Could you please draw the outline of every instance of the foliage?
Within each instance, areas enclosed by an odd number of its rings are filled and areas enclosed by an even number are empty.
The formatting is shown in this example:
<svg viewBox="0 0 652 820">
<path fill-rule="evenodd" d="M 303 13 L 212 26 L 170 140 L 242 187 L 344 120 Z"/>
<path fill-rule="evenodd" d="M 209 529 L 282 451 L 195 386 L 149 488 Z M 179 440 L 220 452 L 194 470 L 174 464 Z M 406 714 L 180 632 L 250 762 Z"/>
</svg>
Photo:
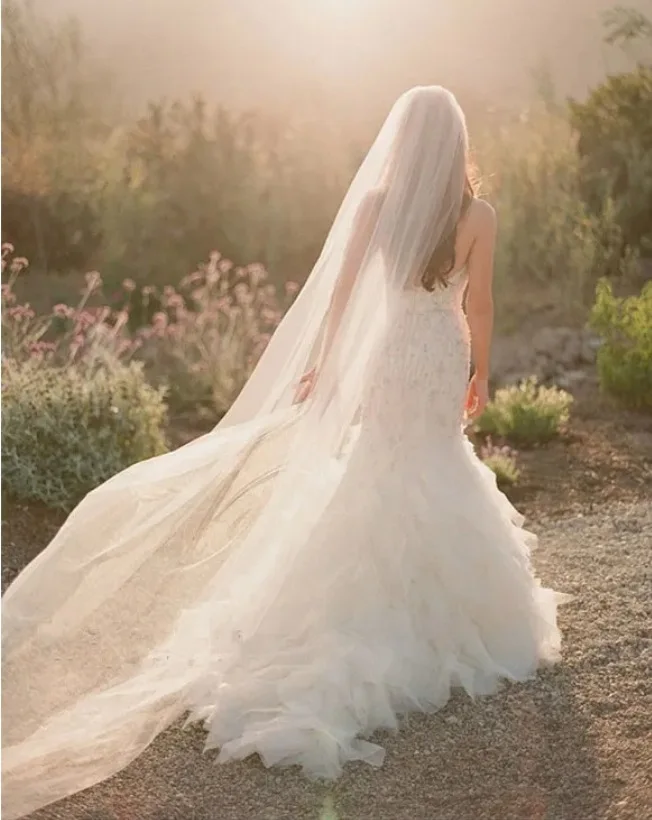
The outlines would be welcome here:
<svg viewBox="0 0 652 820">
<path fill-rule="evenodd" d="M 172 283 L 218 246 L 229 257 L 240 261 L 257 259 L 268 268 L 288 276 L 305 275 L 313 265 L 345 186 L 346 163 L 332 165 L 333 140 L 323 123 L 318 132 L 306 125 L 282 123 L 260 113 L 230 114 L 221 108 L 212 113 L 200 98 L 189 104 L 151 105 L 146 115 L 135 125 L 116 133 L 103 159 L 102 176 L 107 182 L 97 203 L 103 237 L 100 266 L 108 278 L 128 276 L 140 283 Z"/>
<path fill-rule="evenodd" d="M 3 356 L 14 361 L 23 361 L 37 359 L 47 365 L 63 366 L 109 358 L 128 360 L 141 345 L 140 340 L 129 337 L 127 333 L 128 312 L 124 310 L 112 310 L 106 306 L 90 307 L 89 300 L 101 289 L 102 281 L 97 271 L 86 274 L 86 284 L 76 308 L 65 304 L 58 304 L 46 315 L 37 315 L 28 303 L 18 305 L 14 287 L 17 277 L 29 266 L 26 258 L 14 256 L 14 247 L 6 242 L 2 247 L 2 274 L 8 274 L 8 281 L 2 285 L 2 336 Z"/>
<path fill-rule="evenodd" d="M 485 179 L 484 186 L 498 213 L 499 225 L 495 267 L 495 291 L 498 315 L 502 322 L 507 318 L 516 325 L 541 306 L 570 322 L 581 318 L 590 304 L 597 277 L 622 273 L 627 265 L 621 258 L 621 232 L 614 220 L 614 205 L 607 197 L 598 212 L 591 213 L 582 200 L 579 162 L 572 133 L 565 119 L 547 108 L 535 107 L 520 118 L 478 134 L 475 152 L 480 167 L 490 169 L 493 173 Z"/>
<path fill-rule="evenodd" d="M 2 247 L 2 272 L 9 279 L 2 289 L 3 370 L 2 375 L 2 455 L 4 488 L 19 498 L 38 499 L 51 506 L 68 509 L 91 489 L 130 464 L 165 451 L 163 430 L 166 413 L 163 390 L 151 387 L 145 379 L 142 363 L 127 363 L 140 343 L 127 335 L 127 313 L 88 307 L 88 301 L 102 284 L 98 274 L 89 274 L 86 287 L 76 308 L 60 304 L 49 314 L 39 317 L 28 304 L 18 304 L 13 287 L 18 276 L 29 266 L 26 259 L 14 256 L 12 245 Z"/>
<path fill-rule="evenodd" d="M 76 365 L 58 369 L 37 359 L 20 362 L 6 358 L 3 365 L 2 440 L 3 487 L 16 498 L 40 500 L 49 506 L 68 510 L 90 490 L 131 464 L 163 452 L 165 448 L 163 430 L 165 411 L 162 393 L 147 385 L 142 372 L 142 366 L 137 364 L 88 367 Z"/>
<path fill-rule="evenodd" d="M 158 299 L 163 309 L 155 314 L 151 325 L 140 330 L 137 335 L 143 344 L 141 354 L 147 364 L 147 371 L 154 382 L 168 384 L 170 404 L 177 410 L 196 409 L 207 406 L 218 418 L 225 413 L 245 383 L 298 286 L 290 282 L 285 285 L 286 300 L 279 300 L 274 286 L 267 283 L 268 274 L 260 264 L 234 269 L 231 262 L 213 253 L 209 263 L 182 281 L 178 291 L 168 286 L 161 292 L 149 287 L 145 295 Z"/>
<path fill-rule="evenodd" d="M 605 40 L 608 44 L 627 44 L 634 40 L 644 39 L 652 40 L 652 21 L 640 10 L 620 5 L 604 13 L 604 22 L 607 29 Z"/>
<path fill-rule="evenodd" d="M 2 12 L 2 186 L 3 232 L 28 251 L 34 262 L 43 270 L 83 266 L 98 246 L 100 238 L 93 208 L 92 194 L 98 184 L 94 149 L 105 140 L 111 91 L 106 77 L 97 70 L 85 50 L 78 25 L 71 19 L 52 25 L 28 2 L 6 0 Z"/>
<path fill-rule="evenodd" d="M 152 293 L 140 302 L 142 287 L 173 285 L 216 247 L 240 264 L 255 259 L 269 270 L 274 281 L 305 278 L 319 252 L 333 216 L 355 168 L 373 135 L 370 127 L 324 117 L 318 122 L 303 121 L 294 115 L 214 110 L 201 100 L 152 104 L 137 121 L 119 117 L 115 106 L 101 102 L 111 95 L 110 83 L 95 68 L 73 23 L 47 24 L 16 0 L 8 0 L 3 11 L 3 65 L 6 71 L 3 104 L 3 230 L 28 254 L 37 271 L 101 270 L 109 302 L 125 277 L 137 284 L 130 299 L 130 327 L 148 323 L 160 307 Z M 645 82 L 630 79 L 607 96 L 594 125 L 587 120 L 580 130 L 581 157 L 566 107 L 557 104 L 544 65 L 540 78 L 547 102 L 516 115 L 505 111 L 473 111 L 475 153 L 500 219 L 496 264 L 496 300 L 499 322 L 515 326 L 542 307 L 564 321 L 584 320 L 599 277 L 625 277 L 633 268 L 631 248 L 637 249 L 649 214 L 650 151 L 642 140 L 648 108 Z M 638 129 L 632 143 L 614 142 L 615 123 Z M 622 167 L 627 171 L 626 190 L 621 188 Z"/>
<path fill-rule="evenodd" d="M 76 308 L 60 302 L 50 312 L 38 315 L 28 303 L 19 305 L 13 285 L 28 265 L 26 259 L 14 256 L 12 246 L 7 244 L 2 249 L 2 269 L 8 280 L 2 287 L 3 355 L 15 362 L 37 361 L 46 366 L 63 367 L 80 364 L 86 367 L 140 358 L 145 363 L 145 374 L 151 383 L 165 388 L 172 408 L 177 411 L 206 410 L 214 419 L 222 416 L 242 388 L 299 286 L 293 282 L 286 282 L 282 298 L 268 279 L 267 271 L 259 264 L 238 268 L 215 252 L 208 263 L 182 281 L 179 288 L 146 286 L 139 290 L 133 280 L 125 280 L 117 296 L 117 307 L 89 304 L 102 299 L 102 279 L 96 271 L 87 274 L 85 287 Z M 148 317 L 144 324 L 132 330 L 130 320 L 135 312 Z"/>
<path fill-rule="evenodd" d="M 591 314 L 591 325 L 602 336 L 603 342 L 598 351 L 598 371 L 602 387 L 630 407 L 652 411 L 652 281 L 646 284 L 639 295 L 625 298 L 617 298 L 608 282 L 602 280 L 597 287 L 596 301 Z"/>
<path fill-rule="evenodd" d="M 530 446 L 547 442 L 557 436 L 568 422 L 573 399 L 569 393 L 555 386 L 547 387 L 539 384 L 535 378 L 530 378 L 521 384 L 499 389 L 476 423 L 476 429 L 483 435 L 500 437 L 522 446 Z"/>
<path fill-rule="evenodd" d="M 639 65 L 635 71 L 610 77 L 593 91 L 585 102 L 570 102 L 571 124 L 578 134 L 578 150 L 581 161 L 582 192 L 592 213 L 599 213 L 606 198 L 614 201 L 614 220 L 621 230 L 623 246 L 652 253 L 652 66 Z"/>
<path fill-rule="evenodd" d="M 516 485 L 520 476 L 520 472 L 517 466 L 517 452 L 507 445 L 499 446 L 495 445 L 489 437 L 480 449 L 480 457 L 484 464 L 495 474 L 497 483 L 500 489 Z"/>
</svg>

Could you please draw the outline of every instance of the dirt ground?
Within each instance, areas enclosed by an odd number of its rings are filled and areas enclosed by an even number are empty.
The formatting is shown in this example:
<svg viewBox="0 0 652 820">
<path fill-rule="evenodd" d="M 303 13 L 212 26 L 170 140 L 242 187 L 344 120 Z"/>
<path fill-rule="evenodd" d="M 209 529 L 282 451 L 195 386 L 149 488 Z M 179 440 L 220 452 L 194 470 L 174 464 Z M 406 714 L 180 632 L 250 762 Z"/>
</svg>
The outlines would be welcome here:
<svg viewBox="0 0 652 820">
<path fill-rule="evenodd" d="M 626 412 L 589 389 L 576 400 L 571 426 L 560 440 L 534 450 L 520 452 L 521 481 L 509 494 L 541 541 L 533 562 L 544 583 L 576 596 L 560 613 L 565 643 L 563 662 L 526 685 L 507 685 L 496 695 L 473 703 L 461 696 L 453 697 L 447 707 L 435 715 L 411 717 L 400 732 L 382 738 L 388 758 L 380 771 L 352 764 L 334 786 L 309 781 L 293 770 L 266 770 L 257 759 L 216 767 L 210 754 L 202 754 L 202 731 L 172 728 L 159 737 L 137 761 L 111 780 L 33 815 L 33 820 L 309 820 L 646 820 L 652 820 L 652 417 Z M 44 547 L 63 521 L 63 516 L 37 505 L 5 500 L 3 511 L 3 586 Z M 188 438 L 188 424 L 174 432 L 176 442 Z"/>
</svg>

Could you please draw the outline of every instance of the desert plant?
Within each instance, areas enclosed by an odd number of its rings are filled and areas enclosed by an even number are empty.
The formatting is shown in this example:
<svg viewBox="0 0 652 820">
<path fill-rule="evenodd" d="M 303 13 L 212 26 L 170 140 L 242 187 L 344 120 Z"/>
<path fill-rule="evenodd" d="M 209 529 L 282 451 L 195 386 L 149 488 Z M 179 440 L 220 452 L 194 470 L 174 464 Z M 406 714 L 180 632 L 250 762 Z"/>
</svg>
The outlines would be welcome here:
<svg viewBox="0 0 652 820">
<path fill-rule="evenodd" d="M 596 291 L 596 299 L 590 318 L 591 326 L 602 336 L 602 344 L 598 351 L 597 363 L 600 382 L 604 390 L 615 396 L 626 405 L 636 409 L 652 410 L 652 281 L 646 284 L 639 295 L 619 298 L 614 295 L 611 285 L 605 281 L 600 281 Z"/>
<path fill-rule="evenodd" d="M 39 500 L 52 507 L 68 510 L 89 491 L 122 469 L 136 462 L 165 452 L 164 434 L 165 408 L 162 392 L 147 385 L 140 364 L 87 367 L 74 366 L 59 369 L 36 359 L 20 362 L 5 358 L 3 366 L 2 403 L 2 442 L 3 488 L 17 498 Z"/>
<path fill-rule="evenodd" d="M 510 487 L 518 483 L 520 472 L 517 465 L 517 452 L 513 449 L 506 445 L 498 446 L 493 443 L 490 436 L 480 448 L 480 457 L 484 464 L 495 474 L 497 483 L 500 488 Z"/>
<path fill-rule="evenodd" d="M 494 398 L 488 405 L 476 424 L 477 431 L 483 435 L 500 437 L 522 446 L 530 446 L 546 442 L 559 435 L 569 419 L 570 409 L 573 399 L 569 393 L 555 386 L 543 386 L 533 377 L 519 384 L 497 390 Z"/>
</svg>

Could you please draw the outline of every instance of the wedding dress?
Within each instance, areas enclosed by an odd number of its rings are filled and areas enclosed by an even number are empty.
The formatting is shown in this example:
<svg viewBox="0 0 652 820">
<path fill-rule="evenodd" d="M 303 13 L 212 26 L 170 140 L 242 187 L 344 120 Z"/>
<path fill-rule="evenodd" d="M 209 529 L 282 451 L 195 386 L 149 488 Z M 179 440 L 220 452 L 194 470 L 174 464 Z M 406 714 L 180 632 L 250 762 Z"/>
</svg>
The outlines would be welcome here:
<svg viewBox="0 0 652 820">
<path fill-rule="evenodd" d="M 176 451 L 129 468 L 87 495 L 51 543 L 15 580 L 3 599 L 3 818 L 15 818 L 96 783 L 127 765 L 164 729 L 183 715 L 204 725 L 222 762 L 258 753 L 266 764 L 300 764 L 309 775 L 337 776 L 348 760 L 382 763 L 383 749 L 368 737 L 376 729 L 396 726 L 400 713 L 441 707 L 455 685 L 474 695 L 493 692 L 501 678 L 523 680 L 560 654 L 555 610 L 562 597 L 538 584 L 530 565 L 532 537 L 464 436 L 462 411 L 469 370 L 469 333 L 462 305 L 468 275 L 462 268 L 432 294 L 414 284 L 415 276 L 459 215 L 467 142 L 463 115 L 452 95 L 439 87 L 415 88 L 397 101 L 349 190 L 315 268 L 232 409 L 215 430 Z M 321 356 L 335 284 L 354 258 L 357 279 L 327 357 Z M 301 405 L 293 404 L 298 378 L 315 362 L 321 364 L 313 395 Z M 381 204 L 369 214 L 370 191 L 383 190 Z"/>
<path fill-rule="evenodd" d="M 522 518 L 496 486 L 494 474 L 478 459 L 463 431 L 462 412 L 469 371 L 469 334 L 462 306 L 467 273 L 459 271 L 447 286 L 431 294 L 422 289 L 405 290 L 395 323 L 386 336 L 363 403 L 359 431 L 339 469 L 344 473 L 314 538 L 293 569 L 254 641 L 216 646 L 214 670 L 193 693 L 193 717 L 206 720 L 210 745 L 220 747 L 220 761 L 258 753 L 266 764 L 300 764 L 311 774 L 334 777 L 348 760 L 363 760 L 380 766 L 384 755 L 382 747 L 359 737 L 380 728 L 395 728 L 398 714 L 412 710 L 428 711 L 444 705 L 453 686 L 463 686 L 470 695 L 493 693 L 500 677 L 524 681 L 542 664 L 559 658 L 560 636 L 555 622 L 559 594 L 540 586 L 531 573 L 530 552 L 536 537 L 521 528 Z M 197 628 L 211 621 L 211 603 L 197 617 Z M 249 612 L 257 603 L 249 598 L 242 605 Z"/>
</svg>

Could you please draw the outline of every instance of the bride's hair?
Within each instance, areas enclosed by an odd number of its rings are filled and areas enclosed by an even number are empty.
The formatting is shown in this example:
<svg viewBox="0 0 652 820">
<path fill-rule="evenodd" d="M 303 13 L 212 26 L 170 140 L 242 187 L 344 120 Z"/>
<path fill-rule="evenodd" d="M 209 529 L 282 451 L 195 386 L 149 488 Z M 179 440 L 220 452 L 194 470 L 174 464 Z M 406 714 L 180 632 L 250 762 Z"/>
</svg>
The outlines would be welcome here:
<svg viewBox="0 0 652 820">
<path fill-rule="evenodd" d="M 432 292 L 438 284 L 444 286 L 448 285 L 448 278 L 455 264 L 455 254 L 458 224 L 467 212 L 476 194 L 473 176 L 469 167 L 467 166 L 462 197 L 461 207 L 458 213 L 453 213 L 442 239 L 435 248 L 422 274 L 421 283 L 427 291 Z M 459 174 L 451 173 L 445 197 L 453 199 L 460 194 L 452 189 L 459 178 Z M 460 161 L 460 154 L 455 158 L 455 163 Z M 462 156 L 461 161 L 466 162 L 466 157 Z"/>
</svg>

